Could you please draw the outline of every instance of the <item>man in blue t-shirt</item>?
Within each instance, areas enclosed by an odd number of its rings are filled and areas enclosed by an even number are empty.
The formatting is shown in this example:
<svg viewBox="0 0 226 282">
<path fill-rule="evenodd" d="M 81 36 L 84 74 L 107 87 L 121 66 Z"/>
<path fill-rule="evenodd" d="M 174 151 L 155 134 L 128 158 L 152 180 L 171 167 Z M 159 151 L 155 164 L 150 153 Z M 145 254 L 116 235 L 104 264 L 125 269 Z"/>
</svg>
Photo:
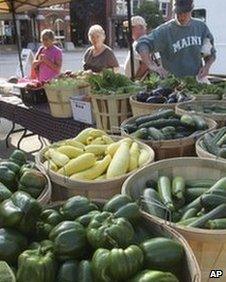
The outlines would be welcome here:
<svg viewBox="0 0 226 282">
<path fill-rule="evenodd" d="M 215 50 L 213 37 L 205 23 L 200 20 L 191 17 L 191 13 L 194 6 L 192 0 L 176 0 L 175 5 L 175 18 L 161 25 L 150 33 L 149 35 L 141 37 L 138 42 L 136 48 L 137 51 L 140 55 L 144 63 L 146 63 L 151 70 L 157 72 L 160 76 L 165 77 L 169 72 L 179 77 L 190 76 L 197 76 L 201 79 L 207 76 L 211 66 L 215 60 Z M 159 52 L 162 60 L 162 66 L 157 66 L 151 59 L 150 53 L 154 53 L 155 52 Z"/>
</svg>

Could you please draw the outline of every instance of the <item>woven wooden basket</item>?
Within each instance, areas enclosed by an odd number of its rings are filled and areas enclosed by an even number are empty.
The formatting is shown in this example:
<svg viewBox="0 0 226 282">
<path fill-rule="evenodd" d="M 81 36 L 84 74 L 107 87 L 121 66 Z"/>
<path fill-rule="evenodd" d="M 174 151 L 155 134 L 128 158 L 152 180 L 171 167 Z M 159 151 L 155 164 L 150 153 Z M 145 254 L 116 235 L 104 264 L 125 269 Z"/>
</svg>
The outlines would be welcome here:
<svg viewBox="0 0 226 282">
<path fill-rule="evenodd" d="M 175 110 L 176 105 L 178 105 L 178 103 L 166 104 L 148 103 L 139 102 L 135 99 L 136 95 L 134 95 L 130 97 L 130 103 L 132 110 L 133 116 L 137 116 L 141 115 L 150 114 L 160 109 L 171 109 Z M 192 96 L 190 101 L 194 101 L 196 97 Z"/>
<path fill-rule="evenodd" d="M 110 133 L 118 133 L 120 125 L 126 119 L 132 116 L 132 113 L 129 101 L 129 96 L 130 98 L 131 94 L 113 95 L 94 95 L 92 94 L 91 96 L 94 115 L 95 116 L 96 124 L 97 128 L 103 129 L 105 132 Z"/>
<path fill-rule="evenodd" d="M 176 112 L 178 115 L 189 114 L 195 114 L 209 118 L 210 118 L 216 121 L 218 125 L 218 127 L 222 127 L 225 126 L 226 122 L 226 112 L 225 114 L 219 113 L 220 114 L 216 113 L 208 114 L 203 112 L 203 106 L 222 106 L 226 108 L 226 101 L 212 100 L 214 101 L 206 100 L 202 100 L 204 101 L 200 101 L 186 102 L 182 104 L 178 104 L 176 107 Z"/>
<path fill-rule="evenodd" d="M 98 198 L 101 199 L 107 199 L 111 198 L 114 194 L 120 193 L 122 184 L 130 175 L 134 173 L 133 171 L 122 176 L 118 177 L 108 180 L 88 181 L 84 181 L 72 180 L 69 178 L 61 175 L 51 170 L 47 170 L 43 165 L 44 155 L 45 151 L 48 150 L 48 146 L 39 152 L 36 156 L 36 165 L 43 168 L 49 176 L 53 184 L 52 196 L 53 200 L 58 201 L 64 200 L 75 195 L 82 195 L 94 199 Z M 149 152 L 149 158 L 145 165 L 147 165 L 154 161 L 155 156 L 154 152 L 150 147 L 145 144 L 138 142 L 141 148 L 143 148 Z M 118 140 L 123 137 L 113 137 L 114 140 Z"/>
<path fill-rule="evenodd" d="M 208 118 L 205 118 L 206 121 L 208 125 L 208 129 L 204 131 L 193 136 L 188 137 L 180 139 L 168 140 L 155 141 L 147 140 L 140 140 L 144 143 L 151 147 L 155 152 L 155 160 L 159 160 L 169 158 L 187 156 L 194 156 L 195 154 L 195 143 L 198 138 L 207 132 L 213 130 L 217 127 L 217 123 L 213 120 Z M 127 124 L 133 123 L 136 118 L 137 117 L 133 117 L 126 120 L 122 123 L 121 128 L 122 128 Z M 122 129 L 121 130 L 121 134 L 124 136 L 129 137 L 131 136 L 127 133 Z"/>
<path fill-rule="evenodd" d="M 138 199 L 141 192 L 138 191 L 138 187 L 144 187 L 146 181 L 152 179 L 157 180 L 160 175 L 165 175 L 169 177 L 180 176 L 184 177 L 185 180 L 200 179 L 208 179 L 217 180 L 225 176 L 226 168 L 226 163 L 209 159 L 189 158 L 174 158 L 176 159 L 163 160 L 145 167 L 127 179 L 122 186 L 122 193 Z M 200 229 L 196 228 L 180 227 L 174 224 L 159 218 L 153 217 L 163 224 L 168 224 L 182 234 L 188 242 L 193 250 L 201 269 L 203 282 L 209 281 L 209 275 L 211 270 L 216 269 L 221 269 L 225 274 L 226 270 L 226 255 L 225 251 L 226 245 L 226 230 L 222 230 L 216 231 Z M 218 281 L 225 281 L 225 277 Z M 152 217 L 154 216 L 146 215 Z"/>
<path fill-rule="evenodd" d="M 196 153 L 198 157 L 203 158 L 207 158 L 211 159 L 218 160 L 226 162 L 226 159 L 219 157 L 211 153 L 210 153 L 204 149 L 203 149 L 201 145 L 203 142 L 203 136 L 199 138 L 196 142 Z M 216 133 L 220 130 L 216 130 L 214 131 L 212 132 L 215 133 Z"/>
<path fill-rule="evenodd" d="M 187 282 L 201 282 L 201 272 L 198 264 L 194 254 L 191 248 L 181 234 L 169 226 L 166 225 L 151 217 L 147 214 L 142 212 L 142 217 L 139 222 L 140 223 L 144 224 L 145 227 L 149 230 L 150 230 L 150 233 L 157 237 L 163 237 L 172 239 L 180 243 L 183 247 L 185 252 L 185 256 L 183 262 L 183 273 L 181 273 L 182 277 L 180 277 L 180 281 Z M 55 208 L 60 206 L 64 203 L 62 202 L 54 202 L 47 206 L 49 208 Z M 98 206 L 102 207 L 104 205 L 105 201 L 106 200 L 98 199 L 94 199 L 93 202 L 95 202 Z"/>
<path fill-rule="evenodd" d="M 196 99 L 196 100 L 200 101 L 213 100 L 219 100 L 221 99 L 221 95 L 219 94 L 208 94 L 198 95 L 199 94 L 195 95 Z"/>
</svg>

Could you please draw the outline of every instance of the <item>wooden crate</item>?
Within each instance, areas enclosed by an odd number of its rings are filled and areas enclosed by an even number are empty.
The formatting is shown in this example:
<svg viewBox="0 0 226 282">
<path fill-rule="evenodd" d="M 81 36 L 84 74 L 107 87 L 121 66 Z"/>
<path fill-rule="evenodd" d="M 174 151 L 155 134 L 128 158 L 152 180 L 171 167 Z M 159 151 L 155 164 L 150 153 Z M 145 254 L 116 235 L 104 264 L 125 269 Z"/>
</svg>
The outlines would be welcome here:
<svg viewBox="0 0 226 282">
<path fill-rule="evenodd" d="M 119 129 L 122 122 L 126 119 L 132 116 L 132 113 L 129 101 L 129 98 L 131 94 L 123 94 L 121 95 L 91 95 L 93 110 L 96 121 L 96 124 L 97 128 L 103 129 L 105 132 L 110 133 L 117 133 L 120 131 Z"/>
</svg>

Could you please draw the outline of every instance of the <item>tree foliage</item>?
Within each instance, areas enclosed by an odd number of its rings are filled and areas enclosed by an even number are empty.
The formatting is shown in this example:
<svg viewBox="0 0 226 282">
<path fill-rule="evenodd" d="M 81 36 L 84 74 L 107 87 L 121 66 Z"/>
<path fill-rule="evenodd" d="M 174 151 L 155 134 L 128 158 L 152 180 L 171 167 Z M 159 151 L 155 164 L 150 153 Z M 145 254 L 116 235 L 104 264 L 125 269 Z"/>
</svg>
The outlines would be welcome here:
<svg viewBox="0 0 226 282">
<path fill-rule="evenodd" d="M 159 9 L 159 2 L 157 1 L 144 1 L 143 4 L 139 5 L 141 6 L 135 10 L 135 15 L 139 15 L 143 17 L 146 21 L 148 26 L 148 30 L 150 28 L 152 29 L 164 22 L 163 15 L 162 17 L 162 13 Z"/>
</svg>

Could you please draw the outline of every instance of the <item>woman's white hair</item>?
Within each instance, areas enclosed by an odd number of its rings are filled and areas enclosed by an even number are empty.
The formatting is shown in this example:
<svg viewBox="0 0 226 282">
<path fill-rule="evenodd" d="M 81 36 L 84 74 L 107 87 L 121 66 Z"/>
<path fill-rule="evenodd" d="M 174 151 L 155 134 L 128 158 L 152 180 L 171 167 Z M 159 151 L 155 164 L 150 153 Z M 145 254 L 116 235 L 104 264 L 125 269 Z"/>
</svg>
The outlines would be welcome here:
<svg viewBox="0 0 226 282">
<path fill-rule="evenodd" d="M 55 33 L 50 29 L 44 29 L 41 33 L 41 40 L 44 36 L 53 41 L 55 40 Z"/>
<path fill-rule="evenodd" d="M 103 38 L 104 40 L 106 36 L 105 33 L 104 29 L 99 25 L 96 24 L 96 25 L 91 26 L 88 32 L 88 37 L 90 41 L 92 35 L 97 34 L 101 35 Z"/>
</svg>

